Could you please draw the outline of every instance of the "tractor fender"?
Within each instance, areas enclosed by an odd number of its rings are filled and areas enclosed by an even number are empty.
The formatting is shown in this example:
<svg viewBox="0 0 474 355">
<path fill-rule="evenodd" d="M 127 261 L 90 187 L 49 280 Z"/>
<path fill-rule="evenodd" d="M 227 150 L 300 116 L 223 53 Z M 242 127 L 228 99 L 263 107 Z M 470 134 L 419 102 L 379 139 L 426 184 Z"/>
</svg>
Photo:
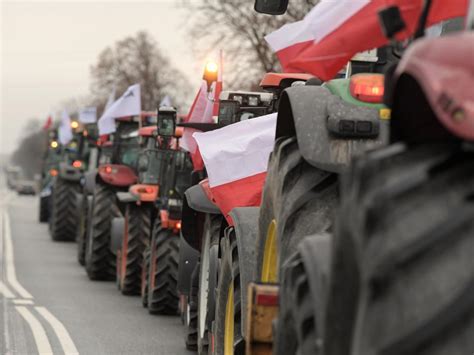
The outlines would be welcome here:
<svg viewBox="0 0 474 355">
<path fill-rule="evenodd" d="M 201 185 L 197 184 L 187 189 L 184 195 L 183 200 L 181 224 L 181 232 L 183 237 L 190 246 L 196 250 L 200 249 L 201 242 L 202 226 L 203 225 L 206 213 L 215 214 L 221 214 L 220 210 L 211 202 L 205 193 Z"/>
<path fill-rule="evenodd" d="M 221 214 L 220 210 L 208 197 L 205 192 L 203 188 L 200 184 L 198 184 L 186 189 L 185 196 L 187 200 L 188 206 L 196 211 L 206 213 L 217 214 Z"/>
<path fill-rule="evenodd" d="M 110 249 L 112 252 L 116 254 L 119 248 L 120 249 L 121 248 L 125 225 L 125 218 L 123 217 L 116 217 L 112 219 L 111 226 L 111 230 Z"/>
<path fill-rule="evenodd" d="M 96 183 L 97 175 L 97 170 L 95 169 L 85 173 L 82 181 L 85 193 L 89 195 L 92 195 L 94 191 Z"/>
<path fill-rule="evenodd" d="M 81 179 L 83 175 L 83 171 L 73 167 L 66 163 L 63 162 L 59 164 L 59 170 L 58 175 L 61 179 L 69 181 L 80 182 Z"/>
<path fill-rule="evenodd" d="M 277 119 L 276 138 L 287 136 L 296 136 L 300 152 L 305 160 L 311 165 L 330 172 L 340 173 L 349 165 L 353 157 L 358 156 L 366 151 L 388 143 L 388 138 L 389 121 L 379 119 L 379 108 L 361 107 L 345 102 L 338 96 L 332 94 L 327 88 L 319 86 L 297 86 L 286 89 L 282 94 Z"/>
<path fill-rule="evenodd" d="M 241 324 L 242 328 L 242 334 L 246 334 L 247 315 L 248 293 L 247 287 L 249 283 L 253 281 L 254 271 L 256 267 L 257 251 L 256 241 L 258 229 L 259 207 L 238 207 L 240 208 L 235 208 L 229 213 L 234 223 L 234 229 L 236 236 L 240 266 L 240 276 L 242 307 L 242 320 Z"/>
<path fill-rule="evenodd" d="M 199 252 L 188 244 L 182 235 L 180 235 L 179 248 L 178 280 L 177 288 L 180 294 L 189 295 L 191 283 L 191 276 L 199 260 Z"/>
</svg>

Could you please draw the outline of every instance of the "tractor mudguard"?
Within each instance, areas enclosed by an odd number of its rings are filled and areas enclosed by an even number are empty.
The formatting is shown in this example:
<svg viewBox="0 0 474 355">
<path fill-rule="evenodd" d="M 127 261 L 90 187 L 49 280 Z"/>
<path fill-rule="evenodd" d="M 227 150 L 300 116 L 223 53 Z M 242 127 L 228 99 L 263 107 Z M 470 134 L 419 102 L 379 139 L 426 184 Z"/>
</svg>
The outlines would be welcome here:
<svg viewBox="0 0 474 355">
<path fill-rule="evenodd" d="M 75 168 L 63 162 L 59 164 L 59 169 L 58 176 L 64 180 L 78 182 L 80 181 L 83 175 L 83 171 Z"/>
<path fill-rule="evenodd" d="M 190 289 L 191 280 L 191 276 L 195 267 L 199 260 L 199 252 L 188 244 L 182 235 L 180 235 L 179 255 L 178 278 L 178 283 L 177 288 L 180 294 L 189 295 Z"/>
<path fill-rule="evenodd" d="M 217 214 L 221 214 L 220 210 L 213 202 L 209 200 L 208 196 L 205 193 L 201 185 L 199 184 L 186 189 L 185 195 L 187 200 L 188 206 L 196 211 L 206 213 Z"/>
<path fill-rule="evenodd" d="M 125 219 L 122 217 L 116 217 L 112 219 L 111 226 L 111 230 L 110 249 L 112 252 L 116 254 L 118 249 L 122 248 L 122 241 L 124 232 L 125 224 Z"/>
<path fill-rule="evenodd" d="M 88 171 L 84 174 L 83 179 L 82 181 L 85 193 L 89 195 L 92 195 L 94 191 L 96 182 L 97 174 L 97 169 L 93 169 L 95 170 Z"/>
<path fill-rule="evenodd" d="M 139 198 L 131 193 L 129 192 L 117 192 L 116 195 L 120 203 L 130 203 L 139 201 Z"/>
<path fill-rule="evenodd" d="M 249 283 L 253 281 L 257 260 L 256 240 L 257 238 L 259 211 L 259 207 L 239 207 L 234 209 L 229 213 L 234 223 L 234 228 L 237 242 L 239 259 L 240 265 L 242 310 L 242 320 L 241 324 L 242 328 L 242 334 L 246 334 L 247 314 L 246 310 L 248 302 L 248 292 L 247 287 Z"/>
<path fill-rule="evenodd" d="M 284 136 L 296 136 L 299 148 L 304 159 L 310 164 L 320 169 L 332 172 L 339 173 L 347 167 L 354 156 L 388 143 L 388 120 L 379 120 L 379 109 L 357 106 L 345 102 L 338 96 L 332 94 L 327 88 L 318 86 L 297 86 L 286 89 L 283 93 L 280 101 L 277 119 L 276 138 Z"/>
</svg>

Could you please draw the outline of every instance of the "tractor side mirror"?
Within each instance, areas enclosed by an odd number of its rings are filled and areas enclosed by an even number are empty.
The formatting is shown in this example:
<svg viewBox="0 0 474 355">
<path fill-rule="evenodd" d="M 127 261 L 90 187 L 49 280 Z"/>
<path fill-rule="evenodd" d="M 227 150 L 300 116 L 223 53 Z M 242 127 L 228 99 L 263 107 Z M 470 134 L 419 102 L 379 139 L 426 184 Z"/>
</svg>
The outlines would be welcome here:
<svg viewBox="0 0 474 355">
<path fill-rule="evenodd" d="M 260 13 L 272 15 L 281 15 L 285 13 L 287 9 L 289 0 L 255 0 L 255 4 L 254 7 L 255 11 Z"/>
<path fill-rule="evenodd" d="M 228 125 L 234 123 L 235 119 L 236 116 L 240 109 L 240 104 L 238 101 L 234 100 L 221 100 L 220 99 L 219 104 L 218 125 Z"/>
<path fill-rule="evenodd" d="M 173 137 L 175 133 L 177 115 L 176 114 L 176 110 L 172 108 L 166 107 L 162 107 L 158 109 L 158 117 L 157 132 L 159 136 L 166 137 Z"/>
</svg>

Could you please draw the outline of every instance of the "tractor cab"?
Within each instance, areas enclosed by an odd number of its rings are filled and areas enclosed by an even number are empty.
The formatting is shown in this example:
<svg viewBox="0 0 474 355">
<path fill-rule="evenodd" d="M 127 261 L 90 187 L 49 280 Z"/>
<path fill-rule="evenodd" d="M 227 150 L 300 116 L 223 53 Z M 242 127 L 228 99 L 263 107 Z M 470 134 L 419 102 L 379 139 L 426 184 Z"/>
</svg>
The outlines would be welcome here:
<svg viewBox="0 0 474 355">
<path fill-rule="evenodd" d="M 264 92 L 229 91 L 223 91 L 220 96 L 218 122 L 219 126 L 224 126 L 245 120 L 271 113 L 273 101 L 274 97 L 272 93 Z"/>
<path fill-rule="evenodd" d="M 171 229 L 176 232 L 180 231 L 181 221 L 181 209 L 185 190 L 191 185 L 191 179 L 193 168 L 192 162 L 189 153 L 180 148 L 179 141 L 182 135 L 182 128 L 176 126 L 177 117 L 175 108 L 165 107 L 161 107 L 158 111 L 158 127 L 157 131 L 162 157 L 160 171 L 161 188 L 158 197 L 157 204 L 160 211 L 160 215 L 162 227 Z"/>
</svg>

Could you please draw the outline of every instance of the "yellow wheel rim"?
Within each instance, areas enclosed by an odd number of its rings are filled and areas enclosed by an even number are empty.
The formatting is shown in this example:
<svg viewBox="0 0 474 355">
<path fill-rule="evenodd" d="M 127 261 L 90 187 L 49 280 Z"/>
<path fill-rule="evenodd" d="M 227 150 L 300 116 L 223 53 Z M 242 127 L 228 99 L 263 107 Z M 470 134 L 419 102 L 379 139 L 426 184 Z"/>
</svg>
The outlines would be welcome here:
<svg viewBox="0 0 474 355">
<path fill-rule="evenodd" d="M 234 299 L 233 284 L 231 283 L 228 290 L 227 301 L 226 305 L 225 318 L 225 322 L 224 345 L 224 355 L 230 355 L 234 354 L 233 348 L 234 342 Z"/>
<path fill-rule="evenodd" d="M 266 283 L 277 283 L 277 261 L 278 257 L 276 235 L 277 225 L 275 220 L 273 219 L 268 227 L 264 253 L 263 264 L 262 269 L 261 282 Z"/>
</svg>

